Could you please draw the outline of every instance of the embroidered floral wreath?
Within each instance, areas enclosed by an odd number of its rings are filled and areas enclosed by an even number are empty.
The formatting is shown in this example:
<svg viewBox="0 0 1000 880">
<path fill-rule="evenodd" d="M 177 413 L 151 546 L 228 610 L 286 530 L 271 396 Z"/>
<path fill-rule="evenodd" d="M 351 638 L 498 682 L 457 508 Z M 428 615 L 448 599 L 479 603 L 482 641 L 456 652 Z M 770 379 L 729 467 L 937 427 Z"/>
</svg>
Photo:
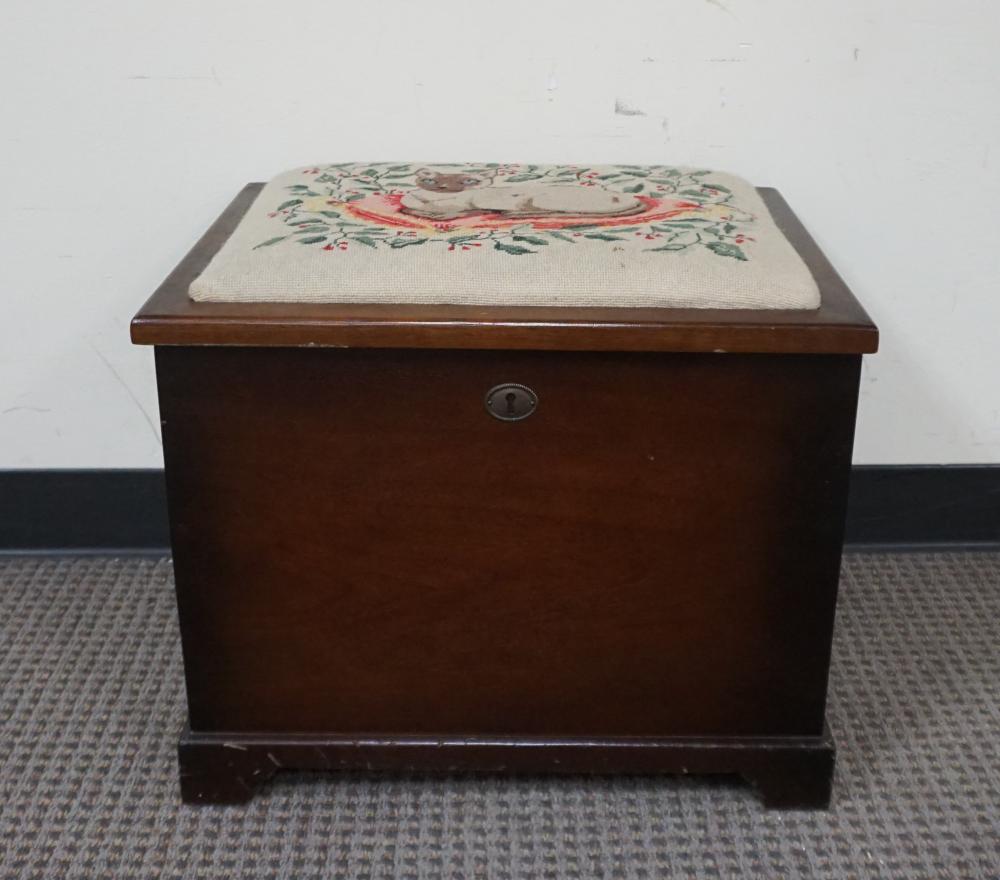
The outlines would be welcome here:
<svg viewBox="0 0 1000 880">
<path fill-rule="evenodd" d="M 610 192 L 633 195 L 642 208 L 626 216 L 593 216 L 574 214 L 511 217 L 489 211 L 444 221 L 408 214 L 400 202 L 407 193 L 418 189 L 417 172 L 423 165 L 343 163 L 303 170 L 305 182 L 287 186 L 289 197 L 268 213 L 271 218 L 280 219 L 288 232 L 257 244 L 255 250 L 289 241 L 335 253 L 355 246 L 394 249 L 432 244 L 457 253 L 486 246 L 513 256 L 528 256 L 553 243 L 574 244 L 582 239 L 612 243 L 639 239 L 649 251 L 677 253 L 704 247 L 718 256 L 744 261 L 748 259 L 741 245 L 751 241 L 755 216 L 733 204 L 733 192 L 710 179 L 711 171 L 685 171 L 667 166 L 543 166 L 527 164 L 437 165 L 433 167 L 489 176 L 498 184 L 541 183 L 562 187 L 601 187 Z"/>
</svg>

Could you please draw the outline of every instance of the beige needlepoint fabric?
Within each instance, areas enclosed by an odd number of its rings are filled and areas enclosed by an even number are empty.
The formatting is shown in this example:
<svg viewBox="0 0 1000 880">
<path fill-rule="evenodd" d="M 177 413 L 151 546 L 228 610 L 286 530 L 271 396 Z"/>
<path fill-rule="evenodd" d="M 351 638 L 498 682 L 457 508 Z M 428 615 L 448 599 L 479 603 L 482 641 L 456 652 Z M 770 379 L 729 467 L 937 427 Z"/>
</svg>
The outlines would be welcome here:
<svg viewBox="0 0 1000 880">
<path fill-rule="evenodd" d="M 740 178 L 718 172 L 662 166 L 605 166 L 498 164 L 349 163 L 303 168 L 280 175 L 265 186 L 238 227 L 190 289 L 193 300 L 232 302 L 305 302 L 779 309 L 815 309 L 820 295 L 812 274 L 778 228 L 755 188 Z"/>
</svg>

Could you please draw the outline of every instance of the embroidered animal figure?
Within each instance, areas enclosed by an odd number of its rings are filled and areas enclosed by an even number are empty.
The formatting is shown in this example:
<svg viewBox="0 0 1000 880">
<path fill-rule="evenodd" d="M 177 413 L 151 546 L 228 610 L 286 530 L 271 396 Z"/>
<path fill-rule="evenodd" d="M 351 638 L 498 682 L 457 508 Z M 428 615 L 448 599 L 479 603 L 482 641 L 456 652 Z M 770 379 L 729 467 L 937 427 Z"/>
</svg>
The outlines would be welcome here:
<svg viewBox="0 0 1000 880">
<path fill-rule="evenodd" d="M 417 189 L 406 193 L 401 200 L 401 209 L 404 213 L 437 220 L 449 220 L 472 214 L 495 213 L 509 218 L 561 215 L 624 216 L 644 211 L 644 205 L 634 196 L 608 190 L 599 185 L 585 187 L 572 184 L 559 184 L 540 182 L 497 184 L 493 176 L 475 173 L 444 173 L 422 168 L 416 172 Z"/>
</svg>

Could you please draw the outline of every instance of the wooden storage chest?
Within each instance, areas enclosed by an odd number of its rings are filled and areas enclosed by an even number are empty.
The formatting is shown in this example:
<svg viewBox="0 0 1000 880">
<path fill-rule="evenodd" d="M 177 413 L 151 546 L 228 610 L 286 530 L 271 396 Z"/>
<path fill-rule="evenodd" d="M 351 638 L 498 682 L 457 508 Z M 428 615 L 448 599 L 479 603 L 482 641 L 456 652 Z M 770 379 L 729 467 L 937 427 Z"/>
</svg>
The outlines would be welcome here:
<svg viewBox="0 0 1000 880">
<path fill-rule="evenodd" d="M 834 753 L 824 713 L 861 358 L 877 346 L 877 330 L 775 190 L 760 190 L 777 222 L 812 271 L 823 297 L 817 311 L 192 302 L 187 288 L 231 233 L 261 188 L 248 185 L 132 321 L 133 341 L 155 346 L 175 570 L 190 717 L 180 743 L 181 792 L 188 802 L 242 802 L 279 768 L 597 772 L 736 773 L 755 783 L 771 806 L 821 806 L 829 799 Z M 496 419 L 488 407 L 532 409 L 527 419 Z"/>
</svg>

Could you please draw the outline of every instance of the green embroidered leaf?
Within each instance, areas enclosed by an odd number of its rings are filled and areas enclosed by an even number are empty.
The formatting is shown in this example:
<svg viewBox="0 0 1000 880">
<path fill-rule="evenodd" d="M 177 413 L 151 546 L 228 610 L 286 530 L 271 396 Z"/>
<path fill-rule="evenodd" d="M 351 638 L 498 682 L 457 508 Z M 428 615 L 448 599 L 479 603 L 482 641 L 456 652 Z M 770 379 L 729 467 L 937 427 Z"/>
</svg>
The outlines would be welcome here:
<svg viewBox="0 0 1000 880">
<path fill-rule="evenodd" d="M 723 185 L 712 183 L 707 183 L 702 185 L 706 186 L 705 187 L 723 192 L 731 195 L 731 190 Z"/>
<path fill-rule="evenodd" d="M 327 236 L 325 235 L 320 235 L 316 236 L 312 236 L 298 239 L 298 243 L 305 245 L 317 243 L 321 242 L 326 240 Z"/>
<path fill-rule="evenodd" d="M 673 251 L 677 251 L 684 250 L 691 246 L 690 244 L 666 244 L 659 247 L 646 249 L 652 252 Z"/>
<path fill-rule="evenodd" d="M 494 248 L 503 252 L 514 255 L 519 255 L 532 254 L 537 253 L 529 249 L 515 245 L 509 245 L 499 241 L 495 241 L 494 244 Z"/>
<path fill-rule="evenodd" d="M 425 238 L 420 239 L 412 238 L 399 237 L 391 240 L 389 243 L 391 247 L 396 249 L 412 245 L 421 245 L 429 240 Z"/>
<path fill-rule="evenodd" d="M 713 173 L 708 170 L 701 170 L 699 171 L 691 172 L 690 175 L 692 177 L 703 177 L 707 175 Z"/>
<path fill-rule="evenodd" d="M 643 190 L 644 186 L 641 182 L 634 185 L 635 186 L 624 187 L 623 191 L 630 193 L 637 193 Z"/>
<path fill-rule="evenodd" d="M 358 193 L 356 194 L 352 194 L 345 197 L 345 201 L 350 202 L 356 201 L 366 197 L 362 194 Z"/>
<path fill-rule="evenodd" d="M 619 173 L 613 173 L 609 174 L 600 175 L 595 179 L 602 180 L 607 180 L 617 178 L 623 176 Z"/>
<path fill-rule="evenodd" d="M 393 172 L 408 171 L 411 166 L 407 164 L 397 165 L 391 166 L 387 169 L 389 172 Z"/>
<path fill-rule="evenodd" d="M 330 230 L 328 226 L 312 226 L 309 227 L 297 229 L 294 234 L 313 233 L 326 233 Z"/>
<path fill-rule="evenodd" d="M 285 239 L 290 236 L 280 236 L 265 241 L 255 246 L 253 249 L 256 249 L 273 245 Z"/>
<path fill-rule="evenodd" d="M 617 241 L 624 240 L 619 236 L 610 235 L 603 233 L 591 233 L 586 235 L 583 237 L 590 239 L 594 239 L 606 241 Z"/>
<path fill-rule="evenodd" d="M 636 177 L 640 177 L 645 178 L 650 176 L 650 172 L 643 170 L 627 170 L 623 173 Z"/>
<path fill-rule="evenodd" d="M 376 241 L 366 236 L 359 235 L 355 235 L 350 241 L 355 241 L 370 247 L 375 248 L 377 247 Z"/>
<path fill-rule="evenodd" d="M 329 210 L 325 210 L 318 213 L 323 214 L 321 215 L 331 218 L 338 218 L 342 215 L 337 211 Z"/>
<path fill-rule="evenodd" d="M 563 229 L 566 229 L 574 231 L 596 228 L 597 224 L 590 223 L 592 224 L 577 224 L 564 226 Z"/>
<path fill-rule="evenodd" d="M 651 224 L 651 228 L 657 231 L 672 231 L 677 228 L 696 228 L 704 229 L 704 226 L 698 227 L 694 227 L 693 224 L 712 224 L 714 221 L 702 218 L 687 218 L 682 221 L 663 220 L 656 224 Z"/>
<path fill-rule="evenodd" d="M 284 210 L 292 207 L 298 205 L 302 204 L 302 199 L 295 198 L 287 201 L 278 206 L 275 210 L 278 211 Z"/>
<path fill-rule="evenodd" d="M 557 239 L 565 241 L 572 243 L 576 243 L 573 238 L 562 233 L 552 230 L 548 231 L 548 235 Z"/>
<path fill-rule="evenodd" d="M 528 174 L 521 174 L 509 177 L 506 178 L 506 182 L 511 183 L 523 182 L 541 179 L 543 175 L 530 173 Z"/>
<path fill-rule="evenodd" d="M 729 257 L 744 261 L 748 259 L 742 250 L 736 245 L 726 242 L 717 241 L 706 244 L 708 249 L 721 256 Z"/>
<path fill-rule="evenodd" d="M 701 190 L 688 189 L 680 191 L 680 195 L 686 195 L 691 196 L 697 198 L 705 198 L 704 194 Z"/>
<path fill-rule="evenodd" d="M 526 242 L 535 245 L 548 245 L 548 242 L 543 238 L 535 236 L 519 235 L 516 234 L 512 236 L 512 240 Z"/>
<path fill-rule="evenodd" d="M 567 170 L 559 171 L 556 176 L 560 177 L 569 176 L 575 176 L 578 171 L 571 169 Z"/>
<path fill-rule="evenodd" d="M 723 231 L 728 234 L 732 232 L 737 228 L 734 224 L 730 223 L 726 223 L 723 227 Z"/>
<path fill-rule="evenodd" d="M 304 184 L 297 184 L 295 185 L 291 185 L 286 188 L 297 191 L 305 191 L 309 189 L 309 186 Z"/>
</svg>

